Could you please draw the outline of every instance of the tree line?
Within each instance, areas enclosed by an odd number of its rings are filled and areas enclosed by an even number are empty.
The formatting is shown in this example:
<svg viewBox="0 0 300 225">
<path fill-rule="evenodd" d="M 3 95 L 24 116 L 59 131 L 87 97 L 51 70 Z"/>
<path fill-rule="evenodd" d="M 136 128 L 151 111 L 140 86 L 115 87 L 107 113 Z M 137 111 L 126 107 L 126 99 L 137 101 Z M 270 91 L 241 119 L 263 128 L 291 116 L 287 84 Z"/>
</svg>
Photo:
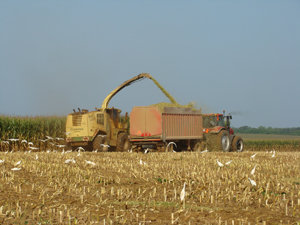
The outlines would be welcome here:
<svg viewBox="0 0 300 225">
<path fill-rule="evenodd" d="M 291 135 L 300 136 L 300 127 L 286 128 L 276 128 L 260 126 L 257 128 L 255 128 L 247 126 L 243 126 L 238 128 L 233 128 L 235 132 L 236 133 L 255 134 L 267 134 L 286 135 Z"/>
</svg>

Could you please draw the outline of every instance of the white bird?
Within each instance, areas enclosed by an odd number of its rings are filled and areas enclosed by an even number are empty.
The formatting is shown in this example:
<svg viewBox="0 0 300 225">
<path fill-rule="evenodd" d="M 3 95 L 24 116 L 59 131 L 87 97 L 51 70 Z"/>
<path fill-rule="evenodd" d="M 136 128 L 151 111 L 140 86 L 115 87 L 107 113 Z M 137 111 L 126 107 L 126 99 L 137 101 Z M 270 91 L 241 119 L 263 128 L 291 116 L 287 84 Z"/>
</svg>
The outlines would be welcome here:
<svg viewBox="0 0 300 225">
<path fill-rule="evenodd" d="M 256 186 L 256 182 L 255 181 L 250 179 L 251 178 L 248 178 L 252 186 Z"/>
<path fill-rule="evenodd" d="M 185 187 L 186 183 L 184 181 L 184 185 L 182 190 L 180 196 L 181 201 L 183 201 L 185 197 Z"/>
<path fill-rule="evenodd" d="M 7 154 L 9 152 L 7 151 L 4 153 Z"/>
<path fill-rule="evenodd" d="M 15 166 L 20 165 L 22 160 L 18 161 L 16 164 L 15 162 Z"/>
<path fill-rule="evenodd" d="M 44 136 L 48 138 L 46 139 L 55 139 L 49 136 Z"/>
<path fill-rule="evenodd" d="M 250 157 L 253 158 L 255 157 L 257 153 L 255 153 L 255 154 Z"/>
<path fill-rule="evenodd" d="M 257 165 L 254 165 L 256 166 L 252 169 L 251 174 L 252 175 L 254 175 L 255 171 Z"/>
<path fill-rule="evenodd" d="M 5 160 L 0 160 L 0 164 L 1 163 L 5 162 Z"/>
<path fill-rule="evenodd" d="M 75 160 L 73 159 L 69 159 L 65 160 L 66 165 L 67 164 L 71 162 L 75 163 Z"/>
<path fill-rule="evenodd" d="M 67 135 L 68 135 L 72 132 L 71 131 L 69 132 L 61 132 Z"/>
<path fill-rule="evenodd" d="M 30 151 L 27 152 L 30 153 L 31 153 L 31 149 Z"/>
<path fill-rule="evenodd" d="M 80 155 L 80 150 L 77 156 L 78 158 Z"/>
<path fill-rule="evenodd" d="M 147 148 L 144 153 L 146 154 L 149 153 L 149 149 Z"/>
<path fill-rule="evenodd" d="M 67 163 L 72 162 L 72 159 L 68 159 L 64 162 Z"/>
<path fill-rule="evenodd" d="M 170 144 L 174 144 L 176 147 L 177 149 L 177 147 L 176 143 L 172 142 L 169 142 L 167 146 L 167 148 L 168 148 Z"/>
<path fill-rule="evenodd" d="M 55 145 L 55 144 L 51 142 L 48 143 L 53 146 Z"/>
<path fill-rule="evenodd" d="M 71 151 L 73 150 L 69 150 L 65 152 L 65 154 L 73 152 Z"/>
<path fill-rule="evenodd" d="M 227 162 L 224 164 L 228 165 L 232 162 L 232 160 Z"/>
<path fill-rule="evenodd" d="M 98 136 L 105 137 L 107 135 L 96 135 Z"/>
<path fill-rule="evenodd" d="M 201 152 L 199 153 L 204 153 L 209 151 L 207 149 Z"/>
<path fill-rule="evenodd" d="M 132 153 L 132 149 L 127 151 L 130 153 Z"/>
<path fill-rule="evenodd" d="M 109 145 L 101 144 L 101 146 L 106 147 L 111 147 Z"/>
<path fill-rule="evenodd" d="M 50 150 L 45 151 L 48 153 L 49 153 L 52 151 Z"/>
<path fill-rule="evenodd" d="M 273 157 L 275 157 L 275 149 L 272 156 Z"/>
<path fill-rule="evenodd" d="M 34 147 L 29 147 L 30 149 L 35 150 L 39 149 L 40 148 Z"/>
<path fill-rule="evenodd" d="M 29 142 L 28 145 L 35 145 L 31 142 Z"/>
<path fill-rule="evenodd" d="M 15 171 L 17 171 L 21 169 L 22 168 L 13 168 L 10 170 Z"/>
<path fill-rule="evenodd" d="M 1 143 L 5 144 L 9 144 L 9 141 L 4 141 Z"/>
<path fill-rule="evenodd" d="M 89 164 L 95 166 L 95 163 L 90 161 L 85 160 L 87 164 Z"/>
<path fill-rule="evenodd" d="M 36 160 L 38 160 L 38 155 L 36 153 Z"/>
<path fill-rule="evenodd" d="M 44 139 L 39 139 L 40 142 L 44 142 L 48 141 L 48 139 L 42 140 Z"/>
<path fill-rule="evenodd" d="M 27 140 L 22 140 L 21 143 L 27 143 Z"/>
<path fill-rule="evenodd" d="M 7 140 L 14 142 L 19 141 L 19 139 L 14 139 L 12 138 Z"/>
<path fill-rule="evenodd" d="M 60 140 L 64 140 L 64 138 L 55 137 L 57 138 L 54 139 Z"/>
<path fill-rule="evenodd" d="M 223 167 L 224 165 L 220 162 L 217 160 L 217 162 L 219 166 L 219 167 Z"/>
<path fill-rule="evenodd" d="M 65 152 L 63 148 L 62 154 L 66 153 Z"/>
<path fill-rule="evenodd" d="M 143 165 L 143 163 L 141 159 L 140 160 L 140 164 Z"/>
</svg>

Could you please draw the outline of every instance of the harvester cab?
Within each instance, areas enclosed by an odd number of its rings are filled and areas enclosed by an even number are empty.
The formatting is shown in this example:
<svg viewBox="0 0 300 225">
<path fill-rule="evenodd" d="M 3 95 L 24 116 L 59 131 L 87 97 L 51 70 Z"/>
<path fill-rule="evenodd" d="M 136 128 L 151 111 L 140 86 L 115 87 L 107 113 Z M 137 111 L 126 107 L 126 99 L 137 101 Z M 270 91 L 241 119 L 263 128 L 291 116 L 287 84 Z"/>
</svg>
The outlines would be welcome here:
<svg viewBox="0 0 300 225">
<path fill-rule="evenodd" d="M 230 121 L 232 117 L 229 112 L 226 116 L 225 111 L 226 110 L 223 110 L 223 114 L 203 114 L 204 140 L 206 141 L 207 147 L 211 148 L 215 150 L 220 150 L 226 152 L 233 151 L 242 152 L 244 148 L 244 146 L 242 138 L 238 136 L 235 136 L 234 131 L 230 126 Z"/>
</svg>

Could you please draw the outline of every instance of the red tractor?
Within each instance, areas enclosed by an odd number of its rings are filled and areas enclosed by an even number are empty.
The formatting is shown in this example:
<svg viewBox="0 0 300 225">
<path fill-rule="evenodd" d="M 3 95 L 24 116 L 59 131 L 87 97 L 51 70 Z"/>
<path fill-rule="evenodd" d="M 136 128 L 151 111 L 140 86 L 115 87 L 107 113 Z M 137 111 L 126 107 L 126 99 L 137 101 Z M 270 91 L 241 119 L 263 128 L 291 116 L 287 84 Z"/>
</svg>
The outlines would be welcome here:
<svg viewBox="0 0 300 225">
<path fill-rule="evenodd" d="M 203 114 L 203 123 L 204 139 L 203 144 L 211 150 L 215 150 L 219 151 L 220 150 L 226 152 L 232 151 L 241 152 L 244 150 L 244 146 L 243 139 L 239 136 L 235 136 L 234 131 L 230 126 L 230 120 L 233 117 L 229 114 L 225 117 L 225 110 L 223 110 L 223 114 Z"/>
</svg>

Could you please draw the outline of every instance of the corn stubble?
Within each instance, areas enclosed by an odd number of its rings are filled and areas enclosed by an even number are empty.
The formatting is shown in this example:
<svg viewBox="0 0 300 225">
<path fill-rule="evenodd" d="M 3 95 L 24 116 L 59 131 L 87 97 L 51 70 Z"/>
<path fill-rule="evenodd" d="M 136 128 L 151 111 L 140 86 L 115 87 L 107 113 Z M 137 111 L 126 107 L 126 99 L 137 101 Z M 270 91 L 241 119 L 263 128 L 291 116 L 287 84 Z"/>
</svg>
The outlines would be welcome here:
<svg viewBox="0 0 300 225">
<path fill-rule="evenodd" d="M 259 152 L 253 159 L 249 157 L 254 153 L 222 153 L 214 152 L 201 154 L 193 152 L 177 153 L 104 153 L 82 152 L 80 156 L 74 152 L 65 154 L 41 152 L 32 154 L 16 153 L 0 153 L 0 159 L 5 161 L 0 164 L 1 175 L 0 190 L 0 224 L 22 223 L 31 224 L 41 223 L 60 224 L 164 224 L 223 224 L 292 223 L 300 221 L 300 153 L 277 152 L 273 159 L 269 153 Z M 12 171 L 16 162 L 22 160 L 19 171 Z M 179 199 L 185 182 L 186 183 L 184 200 Z M 225 165 L 221 168 L 216 164 L 217 159 Z M 255 181 L 257 185 L 252 187 L 248 178 Z M 68 159 L 74 159 L 75 163 L 63 163 Z M 95 166 L 87 164 L 86 161 L 95 162 Z M 256 165 L 255 173 L 251 174 L 252 169 Z M 229 165 L 224 164 L 232 159 Z M 141 165 L 140 160 L 146 162 Z"/>
</svg>

